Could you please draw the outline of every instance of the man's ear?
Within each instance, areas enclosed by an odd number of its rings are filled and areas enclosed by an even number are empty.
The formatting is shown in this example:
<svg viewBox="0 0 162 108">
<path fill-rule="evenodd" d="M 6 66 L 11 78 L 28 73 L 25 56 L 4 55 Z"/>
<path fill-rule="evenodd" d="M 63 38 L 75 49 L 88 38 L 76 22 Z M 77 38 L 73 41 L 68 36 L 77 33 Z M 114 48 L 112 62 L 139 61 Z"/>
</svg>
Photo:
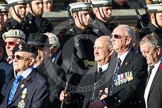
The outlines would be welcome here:
<svg viewBox="0 0 162 108">
<path fill-rule="evenodd" d="M 114 51 L 113 48 L 109 49 L 110 52 L 109 55 L 110 57 L 112 55 Z"/>
<path fill-rule="evenodd" d="M 133 41 L 131 37 L 127 36 L 126 39 L 126 45 L 129 45 L 131 41 Z"/>
<path fill-rule="evenodd" d="M 150 16 L 151 19 L 155 19 L 155 17 L 153 13 L 151 13 Z"/>
<path fill-rule="evenodd" d="M 35 58 L 33 57 L 31 57 L 29 61 L 31 62 L 29 63 L 31 67 L 35 62 Z"/>
<path fill-rule="evenodd" d="M 95 14 L 96 13 L 99 11 L 98 8 L 94 8 L 93 10 Z"/>
<path fill-rule="evenodd" d="M 161 54 L 161 47 L 157 45 L 155 48 L 155 50 L 158 56 L 159 55 Z"/>
<path fill-rule="evenodd" d="M 12 13 L 13 9 L 13 7 L 9 7 L 8 11 L 11 13 Z"/>
<path fill-rule="evenodd" d="M 72 12 L 72 17 L 75 19 L 77 17 L 77 13 L 75 11 L 73 14 Z"/>
<path fill-rule="evenodd" d="M 30 3 L 27 3 L 26 6 L 26 12 L 30 12 Z"/>
</svg>

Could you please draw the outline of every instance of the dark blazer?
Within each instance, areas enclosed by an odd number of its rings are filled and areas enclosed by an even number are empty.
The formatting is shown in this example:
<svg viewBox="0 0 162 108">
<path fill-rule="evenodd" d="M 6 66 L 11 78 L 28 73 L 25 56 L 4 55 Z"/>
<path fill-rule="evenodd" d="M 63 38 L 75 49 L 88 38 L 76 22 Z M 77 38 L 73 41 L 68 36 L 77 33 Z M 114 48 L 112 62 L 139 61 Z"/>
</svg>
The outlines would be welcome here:
<svg viewBox="0 0 162 108">
<path fill-rule="evenodd" d="M 162 83 L 161 85 L 162 77 L 162 62 L 161 62 L 158 69 L 156 74 L 153 80 L 149 93 L 147 103 L 148 101 L 148 108 L 162 108 L 162 102 L 161 104 L 162 100 Z"/>
<path fill-rule="evenodd" d="M 36 17 L 29 13 L 28 13 L 25 18 L 25 22 L 29 25 L 29 29 L 30 33 L 38 33 L 36 32 L 42 33 L 51 32 L 53 29 L 53 25 L 52 24 L 48 19 L 40 17 Z"/>
<path fill-rule="evenodd" d="M 21 23 L 16 20 L 12 18 L 10 18 L 6 28 L 7 28 L 7 31 L 11 29 L 17 29 L 21 30 L 25 33 L 26 37 L 26 40 L 30 32 L 29 31 L 29 26 L 25 21 L 24 19 Z"/>
<path fill-rule="evenodd" d="M 48 81 L 50 88 L 50 97 L 49 95 L 50 104 L 48 104 L 48 108 L 53 108 L 54 105 L 55 107 L 56 108 L 60 108 L 61 101 L 60 103 L 59 98 L 59 96 L 62 90 L 64 90 L 64 88 L 66 81 L 66 76 L 64 70 L 57 65 L 56 63 L 50 61 L 52 60 L 49 58 L 47 58 L 43 60 L 43 61 L 37 68 L 39 72 L 39 73 L 43 74 Z"/>
<path fill-rule="evenodd" d="M 150 30 L 150 32 L 154 32 L 155 33 L 162 39 L 162 29 L 157 27 L 150 22 L 149 24 L 148 22 L 148 27 Z"/>
<path fill-rule="evenodd" d="M 144 108 L 144 92 L 147 75 L 147 64 L 145 59 L 141 54 L 134 52 L 136 51 L 131 50 L 130 51 L 126 57 L 125 58 L 118 72 L 118 75 L 120 75 L 131 71 L 133 75 L 133 79 L 124 83 L 114 87 L 113 90 L 113 94 L 112 96 L 108 96 L 105 100 L 107 103 L 109 108 Z M 115 59 L 117 58 L 116 56 Z"/>
<path fill-rule="evenodd" d="M 109 22 L 111 21 L 105 22 L 97 18 L 96 17 L 95 20 L 92 20 L 94 19 L 90 20 L 90 26 L 92 26 L 93 32 L 95 32 L 97 35 L 99 37 L 103 35 L 111 35 L 111 33 L 113 30 L 117 25 L 114 23 Z"/>
<path fill-rule="evenodd" d="M 47 106 L 49 102 L 48 98 L 49 94 L 48 88 L 49 90 L 48 84 L 44 77 L 38 73 L 36 69 L 34 69 L 29 75 L 27 78 L 21 81 L 18 87 L 14 97 L 11 103 L 12 104 L 7 105 L 7 102 L 9 94 L 12 84 L 12 82 L 16 79 L 14 78 L 10 81 L 6 91 L 7 91 L 7 93 L 3 102 L 1 106 L 1 108 L 17 108 L 19 103 L 19 102 L 24 100 L 25 106 L 24 108 L 48 108 Z M 26 95 L 24 99 L 22 99 L 22 93 L 26 88 L 27 90 Z"/>
<path fill-rule="evenodd" d="M 96 81 L 97 68 L 97 64 L 96 64 L 89 70 L 87 74 L 85 74 L 80 82 L 78 91 L 76 91 L 82 93 L 83 97 L 80 98 L 84 99 L 80 102 L 84 102 L 83 103 L 79 105 L 82 105 L 83 104 L 83 108 L 86 108 L 87 107 L 89 102 L 94 100 L 98 99 L 99 95 L 99 91 L 104 89 L 104 88 L 108 86 L 109 87 L 110 85 L 114 70 L 114 69 L 116 65 L 115 62 L 116 64 L 116 59 L 111 59 L 109 64 L 108 69 L 103 72 L 102 73 L 101 77 L 97 80 Z M 91 95 L 95 94 L 94 95 L 94 96 Z M 112 58 L 114 57 L 113 55 Z"/>
<path fill-rule="evenodd" d="M 12 65 L 8 64 L 8 62 L 4 59 L 0 59 L 0 92 L 1 90 L 0 99 L 0 103 L 1 103 L 5 95 L 6 91 L 7 85 L 9 82 L 14 76 L 13 69 Z"/>
</svg>

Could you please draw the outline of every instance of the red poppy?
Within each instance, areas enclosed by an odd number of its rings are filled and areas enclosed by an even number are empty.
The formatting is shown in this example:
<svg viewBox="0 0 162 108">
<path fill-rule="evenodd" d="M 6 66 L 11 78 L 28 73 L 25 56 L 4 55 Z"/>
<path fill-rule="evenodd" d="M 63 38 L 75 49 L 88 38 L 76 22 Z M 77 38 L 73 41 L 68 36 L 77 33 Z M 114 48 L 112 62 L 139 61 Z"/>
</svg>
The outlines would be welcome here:
<svg viewBox="0 0 162 108">
<path fill-rule="evenodd" d="M 159 69 L 162 70 L 162 62 L 159 66 Z"/>
</svg>

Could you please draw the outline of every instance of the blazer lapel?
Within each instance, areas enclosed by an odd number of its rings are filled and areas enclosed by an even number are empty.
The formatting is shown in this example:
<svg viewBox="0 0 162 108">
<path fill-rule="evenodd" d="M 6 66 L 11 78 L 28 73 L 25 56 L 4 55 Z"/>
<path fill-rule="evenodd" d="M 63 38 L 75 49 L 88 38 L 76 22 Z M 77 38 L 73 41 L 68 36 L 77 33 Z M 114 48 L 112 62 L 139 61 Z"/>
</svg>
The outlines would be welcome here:
<svg viewBox="0 0 162 108">
<path fill-rule="evenodd" d="M 7 91 L 6 89 L 7 93 L 6 91 L 7 97 L 5 98 L 6 106 L 8 104 L 8 100 L 10 92 L 12 85 L 12 84 L 15 79 L 14 77 L 12 80 L 11 78 L 11 80 L 8 84 Z"/>
<path fill-rule="evenodd" d="M 134 55 L 133 50 L 130 50 L 128 54 L 126 56 L 122 64 L 122 65 L 119 70 L 118 74 L 120 74 L 124 72 L 125 70 L 129 65 L 132 59 L 133 55 Z"/>
<path fill-rule="evenodd" d="M 95 78 L 97 70 L 97 64 L 96 62 L 93 68 L 92 66 L 92 71 L 88 71 L 93 73 L 95 73 L 90 75 L 92 75 L 91 79 L 92 78 L 91 82 L 92 80 L 94 84 L 96 79 Z M 88 72 L 88 74 L 89 74 L 89 73 Z"/>
<path fill-rule="evenodd" d="M 108 78 L 106 78 L 108 82 L 110 79 L 111 79 L 114 73 L 115 68 L 116 66 L 117 58 L 116 57 L 110 60 L 108 68 L 105 73 L 103 77 L 104 77 L 106 73 L 106 77 Z"/>
<path fill-rule="evenodd" d="M 14 97 L 12 101 L 13 102 L 21 95 L 23 90 L 24 90 L 25 87 L 26 89 L 28 85 L 32 82 L 33 78 L 34 77 L 36 73 L 33 71 L 35 70 L 33 70 L 26 79 L 22 80 L 19 85 L 16 92 Z"/>
<path fill-rule="evenodd" d="M 159 79 L 161 70 L 160 70 L 158 66 L 158 69 L 152 83 L 150 88 L 149 95 L 151 93 L 153 89 L 156 84 L 157 80 Z M 161 61 L 160 65 L 162 63 Z"/>
</svg>

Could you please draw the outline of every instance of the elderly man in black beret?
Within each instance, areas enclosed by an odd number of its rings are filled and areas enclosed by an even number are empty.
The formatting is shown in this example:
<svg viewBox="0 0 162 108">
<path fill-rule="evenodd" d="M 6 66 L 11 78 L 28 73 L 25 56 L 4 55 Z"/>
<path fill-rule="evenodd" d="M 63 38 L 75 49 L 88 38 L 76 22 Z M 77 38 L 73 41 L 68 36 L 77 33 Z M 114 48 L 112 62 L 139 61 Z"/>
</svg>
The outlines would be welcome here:
<svg viewBox="0 0 162 108">
<path fill-rule="evenodd" d="M 13 65 L 15 73 L 15 78 L 14 78 L 9 82 L 6 92 L 7 90 L 7 94 L 1 106 L 1 108 L 9 108 L 7 107 L 14 108 L 37 108 L 48 108 L 47 106 L 49 101 L 48 100 L 49 93 L 48 88 L 49 90 L 47 81 L 42 75 L 38 73 L 36 69 L 33 68 L 36 56 L 36 48 L 28 46 L 29 45 L 23 44 L 18 44 L 13 50 Z"/>
</svg>

